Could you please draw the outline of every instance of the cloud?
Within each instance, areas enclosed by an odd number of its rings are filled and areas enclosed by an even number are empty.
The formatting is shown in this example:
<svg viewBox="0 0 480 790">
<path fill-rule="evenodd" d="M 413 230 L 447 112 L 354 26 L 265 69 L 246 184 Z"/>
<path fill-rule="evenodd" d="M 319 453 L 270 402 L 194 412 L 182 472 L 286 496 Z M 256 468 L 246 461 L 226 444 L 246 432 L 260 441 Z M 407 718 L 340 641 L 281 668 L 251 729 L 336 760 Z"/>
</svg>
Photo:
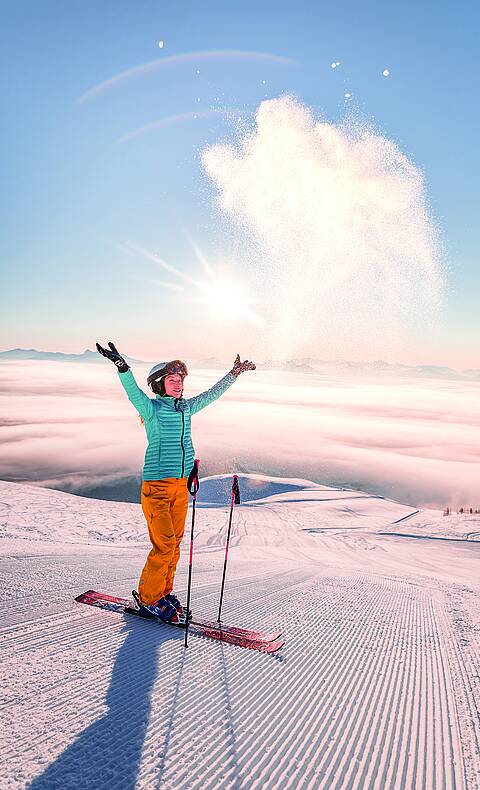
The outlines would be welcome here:
<svg viewBox="0 0 480 790">
<path fill-rule="evenodd" d="M 480 505 L 478 487 L 480 476 L 480 382 L 397 378 L 360 380 L 344 373 L 333 376 L 258 371 L 242 375 L 222 398 L 192 418 L 194 444 L 204 475 L 234 471 L 255 472 L 310 479 L 316 482 L 357 487 L 415 505 L 434 506 L 465 504 Z M 127 399 L 113 366 L 45 362 L 33 365 L 29 362 L 0 363 L 0 478 L 40 484 L 78 493 L 104 485 L 121 489 L 122 483 L 142 474 L 146 435 L 135 410 Z M 223 375 L 223 371 L 192 371 L 187 380 L 186 396 L 205 390 Z M 144 369 L 137 365 L 134 372 L 140 386 L 147 392 Z"/>
<path fill-rule="evenodd" d="M 313 111 L 290 96 L 263 101 L 256 112 L 255 126 L 231 144 L 217 144 L 205 149 L 202 162 L 216 190 L 218 207 L 229 221 L 238 247 L 250 250 L 243 265 L 254 283 L 253 290 L 266 295 L 262 310 L 268 326 L 255 346 L 267 355 L 284 354 L 285 358 L 317 353 L 320 347 L 332 355 L 369 359 L 401 357 L 414 341 L 423 343 L 435 326 L 445 286 L 438 232 L 430 216 L 422 173 L 395 144 L 370 126 L 351 120 L 336 125 L 314 117 Z"/>
</svg>

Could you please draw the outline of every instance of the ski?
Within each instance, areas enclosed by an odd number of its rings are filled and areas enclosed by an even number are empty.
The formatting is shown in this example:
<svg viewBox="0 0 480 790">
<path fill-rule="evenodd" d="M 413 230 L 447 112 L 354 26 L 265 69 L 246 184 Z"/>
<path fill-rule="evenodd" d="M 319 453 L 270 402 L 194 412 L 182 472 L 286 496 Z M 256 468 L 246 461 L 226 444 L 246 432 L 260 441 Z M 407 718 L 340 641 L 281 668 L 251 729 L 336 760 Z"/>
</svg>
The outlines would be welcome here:
<svg viewBox="0 0 480 790">
<path fill-rule="evenodd" d="M 202 618 L 194 617 L 190 622 L 189 630 L 200 635 L 248 648 L 270 653 L 274 652 L 284 645 L 283 641 L 279 640 L 280 632 L 265 632 L 249 630 L 217 623 Z M 102 593 L 93 590 L 89 590 L 74 599 L 78 602 L 83 603 L 112 611 L 122 612 L 158 622 L 163 622 L 152 616 L 146 615 L 131 606 L 131 600 Z M 184 629 L 184 624 L 166 624 L 174 627 Z"/>
<path fill-rule="evenodd" d="M 281 636 L 281 631 L 267 632 L 246 629 L 221 623 L 222 624 L 200 617 L 193 616 L 191 623 L 210 629 L 220 629 L 238 636 L 265 642 L 276 641 Z M 89 590 L 76 598 L 77 601 L 84 603 L 92 603 L 84 598 L 109 601 L 113 603 L 117 603 L 126 607 L 130 606 L 131 600 L 114 596 L 92 590 Z"/>
<path fill-rule="evenodd" d="M 218 627 L 214 628 L 210 628 L 200 625 L 196 622 L 191 621 L 189 628 L 190 633 L 235 645 L 241 647 L 267 653 L 273 653 L 280 649 L 284 645 L 284 641 L 270 641 L 266 642 L 237 635 L 224 630 Z M 185 624 L 165 623 L 158 618 L 152 615 L 145 614 L 140 611 L 129 606 L 123 607 L 123 612 L 129 614 L 164 625 L 185 631 Z M 103 603 L 97 600 L 96 605 Z M 112 604 L 107 601 L 107 606 Z"/>
</svg>

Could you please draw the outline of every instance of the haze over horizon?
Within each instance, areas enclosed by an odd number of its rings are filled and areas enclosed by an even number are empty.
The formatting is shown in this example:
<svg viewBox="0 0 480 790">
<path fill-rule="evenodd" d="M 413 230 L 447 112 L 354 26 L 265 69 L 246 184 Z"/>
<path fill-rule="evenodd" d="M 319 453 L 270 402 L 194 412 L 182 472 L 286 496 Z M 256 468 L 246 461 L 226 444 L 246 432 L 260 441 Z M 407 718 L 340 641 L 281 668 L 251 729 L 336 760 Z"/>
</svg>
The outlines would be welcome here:
<svg viewBox="0 0 480 790">
<path fill-rule="evenodd" d="M 400 362 L 392 363 L 380 358 L 369 360 L 360 359 L 354 360 L 337 357 L 327 358 L 303 357 L 294 357 L 290 359 L 274 358 L 263 359 L 257 357 L 255 361 L 258 369 L 264 367 L 281 370 L 290 368 L 297 373 L 315 371 L 315 366 L 340 367 L 349 367 L 360 372 L 364 369 L 369 374 L 374 371 L 408 371 L 412 373 L 425 371 L 434 376 L 436 371 L 440 375 L 448 373 L 461 375 L 465 373 L 480 373 L 480 368 L 452 368 L 448 366 L 431 364 L 427 362 L 410 365 Z M 74 351 L 52 350 L 29 348 L 0 349 L 0 358 L 7 360 L 38 360 L 47 359 L 52 361 L 56 358 L 60 361 L 82 361 L 104 363 L 104 359 L 95 349 L 87 348 L 80 352 Z M 225 367 L 230 366 L 231 360 L 211 355 L 213 356 L 190 357 L 186 361 L 193 368 L 198 367 L 208 369 L 209 365 Z M 128 362 L 142 364 L 158 364 L 159 358 L 149 360 L 144 357 L 122 354 Z"/>
</svg>

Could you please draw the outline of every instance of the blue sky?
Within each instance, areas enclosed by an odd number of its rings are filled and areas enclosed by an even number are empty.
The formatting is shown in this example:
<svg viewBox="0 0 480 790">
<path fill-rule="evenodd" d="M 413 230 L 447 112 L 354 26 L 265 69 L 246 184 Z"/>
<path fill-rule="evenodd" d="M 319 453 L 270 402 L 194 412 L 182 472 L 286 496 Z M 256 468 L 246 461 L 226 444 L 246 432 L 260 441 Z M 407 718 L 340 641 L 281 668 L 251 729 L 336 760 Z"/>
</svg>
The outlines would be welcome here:
<svg viewBox="0 0 480 790">
<path fill-rule="evenodd" d="M 222 332 L 195 308 L 173 302 L 169 290 L 151 287 L 152 264 L 136 259 L 123 246 L 127 239 L 144 246 L 187 273 L 197 266 L 184 230 L 200 245 L 208 260 L 231 243 L 214 206 L 214 191 L 199 161 L 205 146 L 232 137 L 231 121 L 212 117 L 177 123 L 120 144 L 118 140 L 136 129 L 163 118 L 221 107 L 253 112 L 262 100 L 290 93 L 331 123 L 340 123 L 348 112 L 369 120 L 424 172 L 431 210 L 442 234 L 448 270 L 448 291 L 437 348 L 431 348 L 421 361 L 478 367 L 479 324 L 477 303 L 480 281 L 478 262 L 478 57 L 476 53 L 479 12 L 474 3 L 393 3 L 153 2 L 84 2 L 22 2 L 5 4 L 3 13 L 1 86 L 3 123 L 0 132 L 4 163 L 2 199 L 2 350 L 16 346 L 78 352 L 100 340 L 114 339 L 128 354 L 148 356 L 161 336 L 165 355 L 189 355 L 188 337 L 199 328 L 204 332 L 206 353 L 224 354 L 227 347 L 236 351 L 244 333 L 240 322 Z M 227 51 L 273 53 L 295 61 L 295 65 L 231 57 L 193 58 L 122 81 L 81 104 L 75 100 L 94 86 L 123 71 L 157 59 L 184 53 Z M 185 330 L 177 346 L 174 339 L 178 328 Z M 342 65 L 334 71 L 329 64 L 338 60 Z"/>
</svg>

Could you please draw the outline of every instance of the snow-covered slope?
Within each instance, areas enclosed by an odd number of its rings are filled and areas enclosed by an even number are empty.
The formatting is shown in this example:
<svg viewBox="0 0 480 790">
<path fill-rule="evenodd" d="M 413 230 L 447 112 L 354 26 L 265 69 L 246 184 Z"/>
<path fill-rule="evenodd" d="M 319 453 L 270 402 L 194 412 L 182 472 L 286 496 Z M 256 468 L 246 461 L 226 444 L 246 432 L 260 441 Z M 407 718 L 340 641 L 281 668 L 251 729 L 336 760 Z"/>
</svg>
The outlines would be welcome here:
<svg viewBox="0 0 480 790">
<path fill-rule="evenodd" d="M 349 489 L 338 489 L 295 478 L 273 478 L 265 475 L 239 474 L 242 503 L 236 510 L 238 516 L 233 527 L 233 542 L 298 543 L 308 534 L 341 530 L 381 531 L 423 537 L 444 537 L 452 539 L 480 540 L 480 516 L 454 515 L 444 518 L 441 511 L 416 509 L 379 496 Z M 125 546 L 148 544 L 141 505 L 92 499 L 30 485 L 0 481 L 0 538 L 22 538 L 33 541 L 92 544 L 99 542 Z M 197 526 L 199 544 L 211 544 L 223 540 L 219 525 L 230 506 L 232 477 L 223 475 L 214 475 L 202 479 L 196 507 L 205 511 L 212 507 L 223 510 L 221 515 L 204 513 Z M 288 528 L 285 518 L 286 508 L 282 505 L 288 505 L 289 518 L 298 521 L 298 529 Z M 255 515 L 243 517 L 255 507 Z"/>
<path fill-rule="evenodd" d="M 2 559 L 2 677 L 7 679 L 0 724 L 7 737 L 0 754 L 2 788 L 102 790 L 106 788 L 349 788 L 478 787 L 480 782 L 478 710 L 479 680 L 480 544 L 475 541 L 473 517 L 443 517 L 440 511 L 423 511 L 361 492 L 335 489 L 305 481 L 240 474 L 242 504 L 235 507 L 224 609 L 224 620 L 247 627 L 282 628 L 287 643 L 279 654 L 268 656 L 193 637 L 186 652 L 181 634 L 167 627 L 76 604 L 73 596 L 90 587 L 125 596 L 135 586 L 148 546 L 140 505 L 86 499 L 34 486 L 0 482 L 0 548 Z M 203 480 L 197 509 L 193 591 L 193 609 L 215 618 L 229 509 L 231 477 L 215 476 Z M 177 576 L 177 592 L 186 593 L 186 540 Z"/>
</svg>

